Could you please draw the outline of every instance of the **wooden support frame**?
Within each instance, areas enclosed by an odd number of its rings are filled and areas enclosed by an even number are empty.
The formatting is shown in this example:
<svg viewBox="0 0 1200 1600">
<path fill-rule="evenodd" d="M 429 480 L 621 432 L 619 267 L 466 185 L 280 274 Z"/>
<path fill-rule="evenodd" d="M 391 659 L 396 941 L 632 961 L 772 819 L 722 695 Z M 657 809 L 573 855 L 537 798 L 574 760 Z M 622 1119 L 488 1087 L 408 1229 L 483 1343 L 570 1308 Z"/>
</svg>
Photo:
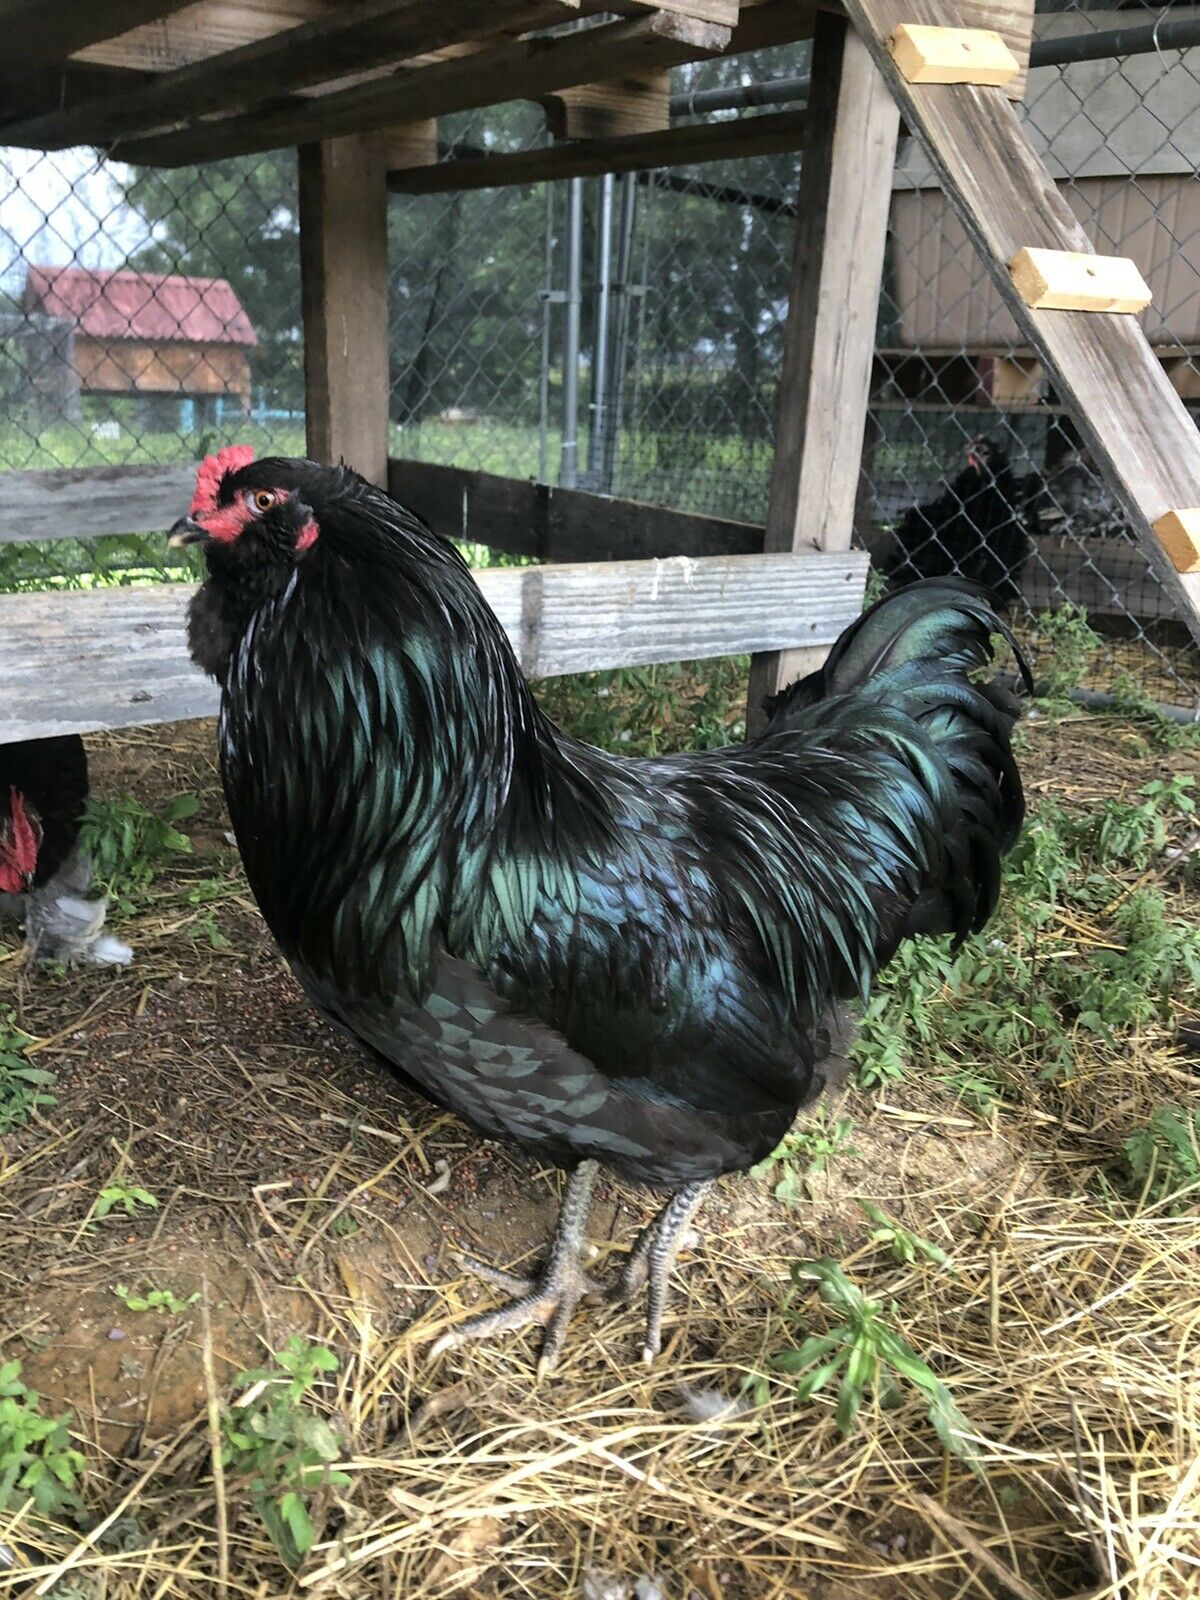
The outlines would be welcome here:
<svg viewBox="0 0 1200 1600">
<path fill-rule="evenodd" d="M 378 138 L 357 135 L 301 147 L 299 159 L 299 202 L 302 318 L 304 330 L 307 449 L 313 459 L 345 462 L 373 482 L 386 485 L 389 402 L 389 349 L 387 307 L 387 206 L 384 149 Z"/>
<path fill-rule="evenodd" d="M 795 243 L 765 540 L 766 550 L 847 549 L 852 539 L 861 453 L 864 439 L 892 177 L 899 126 L 898 110 L 864 45 L 840 17 L 824 14 L 817 19 L 813 49 L 813 87 L 801 169 Z M 823 653 L 757 654 L 751 666 L 747 719 L 748 733 L 763 725 L 762 701 L 793 678 L 819 665 Z"/>
<path fill-rule="evenodd" d="M 644 17 L 604 24 L 552 37 L 509 40 L 363 82 L 313 98 L 296 96 L 276 109 L 263 108 L 215 122 L 208 117 L 186 128 L 120 143 L 121 154 L 127 160 L 172 166 L 247 154 L 264 147 L 385 129 L 427 118 L 475 108 L 492 102 L 501 83 L 507 98 L 544 98 L 591 81 L 600 65 L 606 72 L 632 74 L 631 99 L 647 72 L 721 52 L 730 41 L 730 29 L 665 11 Z M 665 76 L 662 99 L 666 107 Z"/>
</svg>

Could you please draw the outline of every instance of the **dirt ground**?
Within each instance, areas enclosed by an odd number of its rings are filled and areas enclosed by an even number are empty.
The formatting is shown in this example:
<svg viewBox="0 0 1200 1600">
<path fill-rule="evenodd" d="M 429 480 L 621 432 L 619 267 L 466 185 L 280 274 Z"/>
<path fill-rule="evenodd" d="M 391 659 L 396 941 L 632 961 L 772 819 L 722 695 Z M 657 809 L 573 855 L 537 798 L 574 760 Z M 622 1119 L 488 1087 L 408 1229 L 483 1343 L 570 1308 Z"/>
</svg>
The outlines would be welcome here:
<svg viewBox="0 0 1200 1600">
<path fill-rule="evenodd" d="M 813 1179 L 807 1204 L 784 1207 L 762 1179 L 728 1180 L 705 1206 L 668 1317 L 666 1355 L 649 1374 L 636 1367 L 641 1312 L 604 1308 L 574 1329 L 560 1375 L 535 1385 L 536 1333 L 431 1362 L 427 1346 L 451 1322 L 494 1296 L 456 1264 L 459 1248 L 506 1266 L 535 1261 L 552 1221 L 561 1178 L 412 1097 L 310 1010 L 257 915 L 229 842 L 208 722 L 104 736 L 90 741 L 95 792 L 129 791 L 149 806 L 186 791 L 201 801 L 186 827 L 194 848 L 160 868 L 143 909 L 118 927 L 137 952 L 128 971 L 58 974 L 24 969 L 15 933 L 0 945 L 0 998 L 35 1042 L 29 1059 L 55 1073 L 55 1103 L 0 1140 L 0 1345 L 53 1413 L 70 1406 L 90 1468 L 86 1497 L 96 1519 L 118 1513 L 86 1549 L 69 1537 L 9 1538 L 41 1577 L 65 1595 L 336 1594 L 622 1595 L 653 1571 L 665 1596 L 951 1597 L 1121 1594 L 1100 1569 L 1086 1495 L 1112 1493 L 1112 1521 L 1152 1539 L 1128 1493 L 1140 1459 L 1146 1506 L 1182 1497 L 1200 1557 L 1196 1474 L 1165 1486 L 1149 1435 L 1173 1428 L 1162 1397 L 1190 1366 L 1151 1311 L 1123 1351 L 1140 1377 L 1118 1376 L 1101 1317 L 1078 1353 L 1043 1331 L 1088 1310 L 1116 1252 L 1152 1302 L 1185 1241 L 1168 1218 L 1121 1219 L 1084 1200 L 1072 1174 L 1110 1159 L 1118 1135 L 1083 1113 L 1089 1091 L 983 1115 L 920 1083 L 847 1094 L 855 1152 Z M 877 1414 L 867 1434 L 842 1441 L 825 1410 L 786 1424 L 733 1414 L 697 1421 L 696 1392 L 736 1396 L 743 1375 L 761 1369 L 794 1259 L 863 1256 L 871 1229 L 854 1197 L 867 1196 L 951 1250 L 966 1215 L 977 1223 L 952 1293 L 932 1296 L 911 1339 L 955 1375 L 959 1405 L 993 1438 L 999 1465 L 984 1495 L 920 1426 L 921 1409 Z M 209 1392 L 228 1398 L 242 1369 L 260 1366 L 297 1331 L 328 1342 L 342 1363 L 328 1405 L 352 1479 L 298 1576 L 276 1559 L 239 1485 L 229 1484 L 218 1516 L 205 1419 Z M 1196 754 L 1155 754 L 1123 724 L 1081 716 L 1027 730 L 1029 791 L 1085 806 L 1172 769 L 1200 770 Z M 652 1197 L 603 1181 L 590 1234 L 614 1264 L 649 1211 Z M 1096 1460 L 1084 1392 L 1121 1384 L 1105 1443 L 1112 1466 L 1068 1493 L 1072 1448 Z M 142 1189 L 158 1203 L 96 1217 L 97 1196 L 112 1185 Z M 1195 1093 L 1193 1072 L 1163 1035 L 1138 1044 Z M 118 1291 L 171 1290 L 183 1310 L 131 1312 Z M 1032 1405 L 1062 1413 L 1054 1447 L 1031 1443 Z M 1193 1590 L 1147 1558 L 1147 1600 Z"/>
</svg>

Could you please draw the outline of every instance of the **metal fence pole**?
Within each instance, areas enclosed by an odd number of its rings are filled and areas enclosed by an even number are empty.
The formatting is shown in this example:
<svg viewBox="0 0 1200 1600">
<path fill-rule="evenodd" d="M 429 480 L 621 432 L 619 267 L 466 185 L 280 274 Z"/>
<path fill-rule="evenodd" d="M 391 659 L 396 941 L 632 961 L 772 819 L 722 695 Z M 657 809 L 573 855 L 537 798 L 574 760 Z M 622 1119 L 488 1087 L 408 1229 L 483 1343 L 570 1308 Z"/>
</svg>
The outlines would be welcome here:
<svg viewBox="0 0 1200 1600">
<path fill-rule="evenodd" d="M 578 388 L 580 345 L 582 244 L 583 236 L 583 179 L 574 178 L 568 181 L 566 259 L 566 309 L 563 362 L 563 429 L 561 445 L 559 483 L 565 487 L 575 487 L 578 475 Z"/>
</svg>

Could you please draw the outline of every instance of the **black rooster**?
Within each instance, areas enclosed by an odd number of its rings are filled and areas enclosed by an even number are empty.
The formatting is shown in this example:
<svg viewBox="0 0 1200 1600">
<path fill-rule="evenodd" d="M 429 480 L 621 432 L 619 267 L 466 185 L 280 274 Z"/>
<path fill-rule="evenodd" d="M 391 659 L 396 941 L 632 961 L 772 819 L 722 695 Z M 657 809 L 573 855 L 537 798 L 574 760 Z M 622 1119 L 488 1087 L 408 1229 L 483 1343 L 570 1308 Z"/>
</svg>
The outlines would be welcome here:
<svg viewBox="0 0 1200 1600">
<path fill-rule="evenodd" d="M 445 1335 L 438 1348 L 535 1320 L 549 1320 L 542 1370 L 555 1361 L 572 1309 L 593 1287 L 581 1267 L 583 1232 L 598 1161 L 673 1194 L 632 1250 L 621 1285 L 626 1296 L 649 1281 L 646 1360 L 658 1351 L 665 1286 L 682 1227 L 714 1177 L 749 1167 L 773 1150 L 840 1047 L 842 1003 L 864 995 L 873 974 L 912 932 L 978 929 L 996 902 L 1000 858 L 1018 834 L 1024 801 L 1008 738 L 1018 705 L 1004 690 L 974 682 L 999 623 L 978 591 L 958 581 L 931 582 L 880 602 L 841 637 L 825 667 L 777 698 L 767 734 L 752 745 L 651 760 L 620 759 L 570 739 L 540 713 L 500 626 L 459 554 L 409 511 L 350 471 L 232 451 L 203 464 L 190 514 L 171 531 L 176 542 L 201 542 L 210 574 L 190 609 L 192 655 L 223 687 L 219 740 L 226 794 L 250 884 L 293 970 L 315 1005 L 488 1135 L 513 1139 L 572 1172 L 548 1264 L 516 1300 Z"/>
<path fill-rule="evenodd" d="M 40 958 L 105 965 L 129 963 L 133 954 L 126 945 L 103 933 L 107 901 L 85 899 L 91 884 L 91 868 L 78 842 L 88 788 L 88 764 L 82 738 L 73 734 L 0 745 L 0 911 L 24 922 L 28 949 Z"/>
<path fill-rule="evenodd" d="M 966 465 L 936 499 L 909 508 L 895 532 L 893 546 L 882 566 L 883 576 L 893 588 L 921 579 L 957 574 L 983 585 L 1005 607 L 1020 599 L 1020 573 L 1031 548 L 1023 516 L 1023 494 L 1004 451 L 987 439 L 978 439 L 967 446 Z"/>
</svg>

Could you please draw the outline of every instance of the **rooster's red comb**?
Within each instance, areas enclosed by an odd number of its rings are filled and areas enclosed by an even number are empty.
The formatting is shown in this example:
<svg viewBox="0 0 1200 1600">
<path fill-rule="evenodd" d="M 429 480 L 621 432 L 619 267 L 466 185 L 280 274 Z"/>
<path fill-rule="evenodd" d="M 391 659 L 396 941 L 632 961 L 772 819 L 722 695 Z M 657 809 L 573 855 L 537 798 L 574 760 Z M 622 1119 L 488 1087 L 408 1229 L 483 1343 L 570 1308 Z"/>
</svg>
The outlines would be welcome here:
<svg viewBox="0 0 1200 1600">
<path fill-rule="evenodd" d="M 216 508 L 219 485 L 226 474 L 235 472 L 248 465 L 254 458 L 253 446 L 245 445 L 233 445 L 224 448 L 202 460 L 197 470 L 195 488 L 188 514 L 193 516 Z"/>
</svg>

